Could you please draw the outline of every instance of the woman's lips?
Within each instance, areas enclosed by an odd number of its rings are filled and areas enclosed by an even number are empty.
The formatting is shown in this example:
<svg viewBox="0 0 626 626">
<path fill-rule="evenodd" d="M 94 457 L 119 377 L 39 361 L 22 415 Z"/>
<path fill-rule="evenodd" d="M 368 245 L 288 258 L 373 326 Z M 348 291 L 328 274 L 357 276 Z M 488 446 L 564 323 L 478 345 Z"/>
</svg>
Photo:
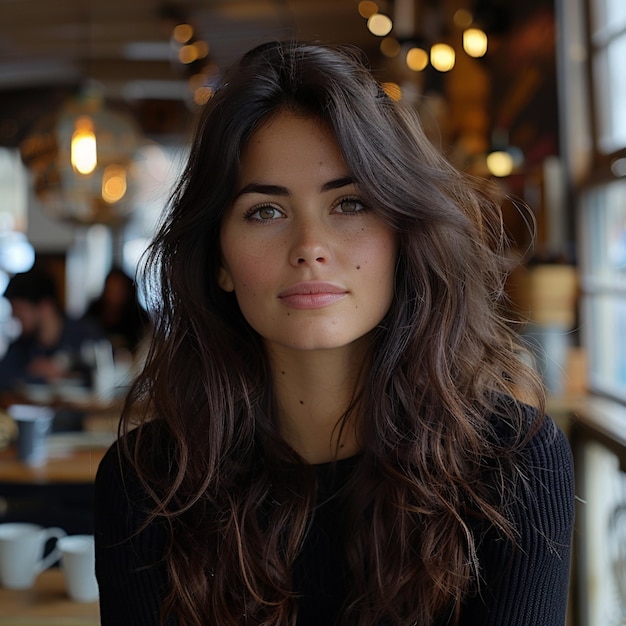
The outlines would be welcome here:
<svg viewBox="0 0 626 626">
<path fill-rule="evenodd" d="M 346 289 L 337 285 L 331 283 L 313 282 L 303 282 L 294 285 L 281 292 L 278 296 L 281 301 L 291 308 L 303 310 L 321 308 L 328 306 L 344 298 L 348 293 Z"/>
</svg>

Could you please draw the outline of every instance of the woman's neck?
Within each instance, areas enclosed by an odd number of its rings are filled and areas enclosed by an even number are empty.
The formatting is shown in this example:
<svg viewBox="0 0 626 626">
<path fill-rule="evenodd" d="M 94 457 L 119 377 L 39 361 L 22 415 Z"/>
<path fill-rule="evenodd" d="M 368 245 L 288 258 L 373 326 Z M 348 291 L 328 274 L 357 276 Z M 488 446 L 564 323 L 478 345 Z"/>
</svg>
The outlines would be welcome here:
<svg viewBox="0 0 626 626">
<path fill-rule="evenodd" d="M 276 348 L 268 351 L 273 374 L 280 429 L 285 440 L 309 463 L 322 463 L 351 456 L 357 453 L 359 449 L 356 434 L 356 415 L 350 415 L 342 426 L 341 419 L 350 407 L 362 381 L 361 377 L 367 362 L 367 345 L 364 341 L 361 345 L 353 345 L 336 350 L 298 351 Z"/>
</svg>

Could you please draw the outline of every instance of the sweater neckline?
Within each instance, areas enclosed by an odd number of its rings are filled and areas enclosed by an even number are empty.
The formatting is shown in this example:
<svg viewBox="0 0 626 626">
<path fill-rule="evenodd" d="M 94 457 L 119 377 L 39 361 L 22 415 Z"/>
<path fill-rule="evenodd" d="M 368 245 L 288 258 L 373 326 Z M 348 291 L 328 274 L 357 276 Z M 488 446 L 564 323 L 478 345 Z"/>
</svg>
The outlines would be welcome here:
<svg viewBox="0 0 626 626">
<path fill-rule="evenodd" d="M 353 468 L 358 463 L 359 459 L 363 456 L 363 452 L 357 452 L 356 454 L 343 458 L 320 463 L 310 464 L 317 472 L 326 472 L 333 469 L 339 470 L 345 468 Z"/>
</svg>

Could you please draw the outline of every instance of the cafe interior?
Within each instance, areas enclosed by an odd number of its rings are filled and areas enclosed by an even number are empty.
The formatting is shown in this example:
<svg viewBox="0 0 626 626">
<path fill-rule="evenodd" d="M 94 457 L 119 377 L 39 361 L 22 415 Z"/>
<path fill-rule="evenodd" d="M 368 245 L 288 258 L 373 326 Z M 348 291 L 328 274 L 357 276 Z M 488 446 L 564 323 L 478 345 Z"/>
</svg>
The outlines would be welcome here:
<svg viewBox="0 0 626 626">
<path fill-rule="evenodd" d="M 548 410 L 569 437 L 575 459 L 577 508 L 567 626 L 617 626 L 626 624 L 626 111 L 626 87 L 620 70 L 626 57 L 626 4 L 621 0 L 251 0 L 0 0 L 0 295 L 13 275 L 39 267 L 53 276 L 66 314 L 79 319 L 102 293 L 113 267 L 134 278 L 168 197 L 183 167 L 195 121 L 219 82 L 222 71 L 243 52 L 267 40 L 293 38 L 356 46 L 363 51 L 387 94 L 418 111 L 428 137 L 454 165 L 472 175 L 493 180 L 503 191 L 503 210 L 515 266 L 507 285 L 512 304 L 526 322 L 522 331 L 548 392 Z M 90 382 L 60 379 L 51 384 L 25 384 L 0 393 L 0 523 L 28 523 L 63 528 L 67 534 L 90 534 L 94 476 L 99 460 L 114 439 L 125 391 L 141 361 L 141 352 L 99 340 L 89 345 Z M 98 601 L 77 602 L 69 597 L 59 566 L 39 573 L 32 587 L 16 591 L 0 587 L 0 626 L 23 624 L 98 625 Z M 14 406 L 53 410 L 44 460 L 33 464 L 20 455 Z M 8 301 L 0 296 L 0 358 L 21 330 Z M 147 306 L 139 284 L 139 305 Z"/>
</svg>

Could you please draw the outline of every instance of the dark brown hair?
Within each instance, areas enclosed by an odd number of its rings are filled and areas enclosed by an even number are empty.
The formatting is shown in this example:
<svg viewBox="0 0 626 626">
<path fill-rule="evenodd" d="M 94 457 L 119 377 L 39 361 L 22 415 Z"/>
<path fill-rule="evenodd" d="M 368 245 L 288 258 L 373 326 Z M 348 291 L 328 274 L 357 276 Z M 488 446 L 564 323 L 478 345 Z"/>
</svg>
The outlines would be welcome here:
<svg viewBox="0 0 626 626">
<path fill-rule="evenodd" d="M 153 293 L 155 332 L 147 362 L 128 399 L 123 421 L 126 426 L 141 406 L 152 427 L 139 429 L 135 448 L 126 450 L 154 501 L 153 519 L 162 517 L 170 526 L 171 548 L 167 555 L 171 586 L 163 612 L 176 614 L 180 626 L 254 624 L 295 625 L 297 604 L 291 585 L 291 570 L 307 530 L 315 497 L 315 473 L 280 437 L 275 418 L 271 373 L 260 339 L 244 319 L 232 294 L 219 290 L 216 280 L 220 259 L 219 233 L 222 216 L 238 185 L 241 149 L 261 122 L 286 108 L 318 117 L 333 131 L 348 167 L 368 205 L 398 233 L 400 244 L 394 302 L 374 334 L 371 364 L 349 414 L 358 418 L 360 453 L 347 492 L 346 547 L 351 582 L 342 622 L 349 625 L 428 625 L 440 614 L 458 615 L 463 598 L 479 584 L 476 542 L 466 520 L 480 517 L 513 543 L 516 531 L 506 514 L 506 496 L 517 479 L 515 453 L 531 428 L 519 398 L 522 391 L 543 413 L 541 385 L 522 357 L 516 334 L 504 311 L 505 239 L 497 195 L 486 182 L 470 179 L 451 166 L 426 139 L 415 116 L 387 96 L 354 51 L 297 43 L 270 43 L 251 51 L 228 73 L 203 112 L 184 174 L 172 197 L 166 217 L 150 249 L 146 271 Z M 162 455 L 168 455 L 170 474 L 162 475 Z"/>
</svg>

